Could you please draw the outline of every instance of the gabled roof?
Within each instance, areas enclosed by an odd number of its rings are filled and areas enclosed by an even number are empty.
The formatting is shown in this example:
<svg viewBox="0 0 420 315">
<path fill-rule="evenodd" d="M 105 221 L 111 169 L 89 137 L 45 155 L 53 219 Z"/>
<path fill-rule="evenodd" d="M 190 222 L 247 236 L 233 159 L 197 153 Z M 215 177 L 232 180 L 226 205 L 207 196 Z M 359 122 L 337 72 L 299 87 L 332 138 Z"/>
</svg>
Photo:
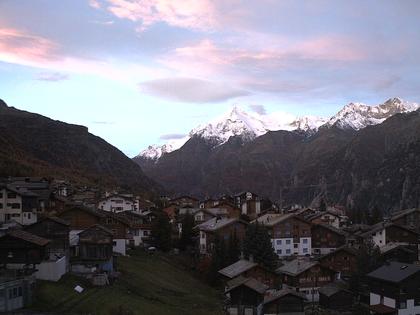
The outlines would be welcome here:
<svg viewBox="0 0 420 315">
<path fill-rule="evenodd" d="M 308 216 L 305 218 L 309 221 L 313 220 L 322 216 L 326 214 L 329 215 L 334 216 L 339 218 L 340 216 L 340 215 L 330 210 L 325 210 L 327 211 L 318 212 Z"/>
<path fill-rule="evenodd" d="M 306 300 L 306 298 L 304 294 L 297 292 L 294 290 L 289 289 L 285 288 L 285 289 L 280 290 L 273 293 L 269 295 L 265 296 L 263 304 L 267 304 L 272 302 L 283 297 L 288 295 L 292 295 L 299 298 L 303 300 Z"/>
<path fill-rule="evenodd" d="M 91 226 L 88 228 L 78 233 L 79 235 L 84 233 L 90 230 L 95 229 L 96 229 L 96 228 L 101 230 L 107 233 L 108 234 L 113 235 L 113 232 L 107 228 L 99 224 L 94 224 L 96 225 Z"/>
<path fill-rule="evenodd" d="M 25 231 L 18 229 L 14 229 L 16 230 L 12 230 L 2 237 L 9 235 L 15 238 L 20 239 L 33 244 L 40 246 L 44 246 L 51 242 L 50 241 L 50 240 L 44 238 Z"/>
<path fill-rule="evenodd" d="M 339 229 L 335 227 L 328 224 L 322 223 L 317 223 L 319 224 L 315 224 L 313 227 L 319 226 L 327 229 L 330 230 L 330 231 L 343 236 L 348 236 L 348 233 L 341 229 Z"/>
<path fill-rule="evenodd" d="M 280 274 L 284 274 L 292 276 L 296 276 L 313 267 L 319 264 L 320 263 L 316 261 L 312 261 L 305 259 L 296 258 L 294 260 L 287 262 L 282 266 L 277 269 L 276 272 Z"/>
<path fill-rule="evenodd" d="M 266 285 L 253 278 L 248 278 L 240 276 L 231 280 L 227 283 L 227 289 L 225 290 L 225 294 L 236 288 L 242 285 L 243 285 L 255 291 L 260 294 L 264 294 L 268 289 L 269 287 Z"/>
<path fill-rule="evenodd" d="M 412 264 L 408 264 L 396 262 L 390 262 L 375 270 L 367 275 L 369 277 L 385 281 L 394 283 L 398 283 L 420 272 L 420 266 Z"/>
<path fill-rule="evenodd" d="M 76 204 L 72 204 L 65 208 L 61 213 L 60 211 L 60 215 L 64 213 L 76 210 L 80 210 L 84 212 L 88 213 L 101 218 L 105 217 L 104 213 L 98 211 L 94 209 L 81 205 Z"/>
<path fill-rule="evenodd" d="M 244 223 L 242 224 L 247 225 L 248 223 L 239 219 L 235 218 L 219 218 L 215 217 L 197 226 L 198 229 L 204 231 L 209 232 L 213 232 L 218 230 L 229 225 L 233 224 L 237 222 Z"/>
<path fill-rule="evenodd" d="M 418 234 L 418 233 L 412 230 L 400 225 L 398 225 L 392 222 L 381 222 L 372 226 L 371 229 L 365 232 L 360 234 L 361 237 L 367 237 L 374 233 L 393 226 L 406 231 L 413 233 Z"/>
<path fill-rule="evenodd" d="M 249 261 L 250 260 L 241 259 L 231 265 L 224 268 L 217 272 L 229 278 L 234 278 L 251 269 L 258 265 L 257 263 Z"/>
<path fill-rule="evenodd" d="M 381 253 L 381 254 L 385 254 L 395 249 L 400 248 L 404 251 L 412 253 L 413 251 L 408 248 L 407 248 L 403 246 L 407 246 L 410 244 L 403 242 L 389 242 L 383 246 L 379 248 Z"/>
<path fill-rule="evenodd" d="M 398 219 L 406 215 L 410 214 L 414 212 L 420 212 L 420 209 L 414 208 L 410 209 L 403 210 L 395 213 L 391 216 L 391 221 L 397 220 Z"/>
<path fill-rule="evenodd" d="M 330 297 L 334 295 L 339 292 L 343 291 L 351 293 L 348 289 L 348 284 L 341 280 L 337 280 L 324 286 L 319 289 L 319 293 L 320 293 L 328 297 Z"/>
<path fill-rule="evenodd" d="M 345 246 L 344 246 L 337 248 L 335 251 L 328 253 L 320 257 L 319 256 L 319 260 L 323 260 L 323 259 L 328 257 L 333 256 L 339 252 L 341 251 L 345 251 L 347 253 L 351 255 L 356 256 L 358 255 L 358 252 L 356 248 Z"/>
<path fill-rule="evenodd" d="M 70 223 L 65 220 L 55 216 L 46 216 L 48 217 L 44 217 L 39 220 L 35 223 L 31 225 L 33 225 L 37 224 L 46 220 L 50 220 L 62 225 L 69 226 L 70 226 Z"/>
<path fill-rule="evenodd" d="M 289 219 L 293 218 L 303 222 L 307 222 L 309 224 L 306 220 L 302 218 L 295 213 L 281 214 L 272 213 L 268 213 L 259 217 L 253 221 L 251 222 L 253 223 L 257 222 L 266 226 L 267 226 L 271 227 L 276 225 Z"/>
</svg>

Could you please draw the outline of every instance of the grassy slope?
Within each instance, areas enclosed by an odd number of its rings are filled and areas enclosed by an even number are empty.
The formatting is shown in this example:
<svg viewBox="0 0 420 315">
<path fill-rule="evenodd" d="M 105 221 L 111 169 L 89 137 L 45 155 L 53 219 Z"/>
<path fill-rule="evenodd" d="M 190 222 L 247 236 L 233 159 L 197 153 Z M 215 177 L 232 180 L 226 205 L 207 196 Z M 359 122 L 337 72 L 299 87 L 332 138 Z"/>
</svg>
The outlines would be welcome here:
<svg viewBox="0 0 420 315">
<path fill-rule="evenodd" d="M 56 283 L 44 281 L 39 282 L 36 293 L 36 300 L 33 308 L 38 310 L 68 313 L 110 314 L 110 310 L 117 308 L 121 305 L 137 314 L 157 315 L 222 314 L 220 300 L 218 292 L 204 284 L 185 271 L 169 263 L 165 256 L 157 255 L 148 255 L 137 252 L 130 257 L 119 257 L 119 270 L 123 275 L 111 286 L 100 288 L 89 287 L 81 294 L 76 293 L 73 289 L 77 284 L 83 285 L 83 281 L 73 276 L 67 276 Z"/>
</svg>

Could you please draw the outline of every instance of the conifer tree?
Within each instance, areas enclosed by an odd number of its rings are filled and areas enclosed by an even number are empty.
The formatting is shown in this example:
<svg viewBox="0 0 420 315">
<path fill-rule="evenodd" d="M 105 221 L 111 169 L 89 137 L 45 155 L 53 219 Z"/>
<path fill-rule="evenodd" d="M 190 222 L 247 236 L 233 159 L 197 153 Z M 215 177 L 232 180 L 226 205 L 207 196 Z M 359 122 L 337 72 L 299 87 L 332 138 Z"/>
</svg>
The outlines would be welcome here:
<svg viewBox="0 0 420 315">
<path fill-rule="evenodd" d="M 172 227 L 169 220 L 168 216 L 162 212 L 158 212 L 157 216 L 152 225 L 152 238 L 154 246 L 158 248 L 163 251 L 170 251 L 172 244 Z"/>
<path fill-rule="evenodd" d="M 243 247 L 244 255 L 248 260 L 252 256 L 255 261 L 272 270 L 276 268 L 278 259 L 276 255 L 272 246 L 271 239 L 265 226 L 258 223 L 248 225 L 244 241 Z"/>
</svg>

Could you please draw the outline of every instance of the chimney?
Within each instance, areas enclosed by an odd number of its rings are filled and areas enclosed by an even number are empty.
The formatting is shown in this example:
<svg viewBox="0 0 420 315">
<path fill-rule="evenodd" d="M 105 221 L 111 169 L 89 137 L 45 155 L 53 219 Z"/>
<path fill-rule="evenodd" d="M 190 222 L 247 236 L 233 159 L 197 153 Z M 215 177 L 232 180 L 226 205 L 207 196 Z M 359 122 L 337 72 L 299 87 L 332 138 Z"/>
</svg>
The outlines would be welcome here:
<svg viewBox="0 0 420 315">
<path fill-rule="evenodd" d="M 254 258 L 252 254 L 250 254 L 249 256 L 249 260 L 252 264 L 254 262 Z"/>
</svg>

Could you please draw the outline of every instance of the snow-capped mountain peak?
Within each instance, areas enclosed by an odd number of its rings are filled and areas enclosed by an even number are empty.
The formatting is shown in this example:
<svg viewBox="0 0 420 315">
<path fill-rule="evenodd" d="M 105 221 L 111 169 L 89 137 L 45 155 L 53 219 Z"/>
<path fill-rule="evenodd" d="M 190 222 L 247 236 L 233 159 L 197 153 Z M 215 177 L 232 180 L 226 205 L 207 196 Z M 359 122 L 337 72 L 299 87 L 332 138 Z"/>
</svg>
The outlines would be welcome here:
<svg viewBox="0 0 420 315">
<path fill-rule="evenodd" d="M 407 102 L 399 98 L 392 98 L 381 104 L 375 106 L 371 106 L 361 103 L 350 103 L 342 108 L 337 114 L 330 118 L 326 125 L 330 127 L 334 125 L 343 129 L 350 129 L 359 130 L 371 125 L 375 125 L 381 123 L 388 118 L 398 113 L 404 113 L 416 110 L 419 108 L 419 104 Z"/>
<path fill-rule="evenodd" d="M 212 140 L 219 145 L 225 143 L 233 136 L 241 136 L 245 141 L 250 141 L 270 131 L 282 130 L 293 131 L 303 131 L 309 134 L 315 133 L 321 126 L 330 127 L 334 126 L 344 129 L 348 129 L 359 130 L 371 125 L 379 124 L 388 118 L 398 113 L 404 113 L 413 111 L 419 109 L 420 105 L 416 103 L 410 103 L 398 98 L 392 98 L 379 105 L 373 106 L 367 105 L 363 103 L 350 103 L 346 105 L 336 114 L 329 119 L 312 116 L 297 117 L 291 114 L 283 112 L 277 112 L 262 115 L 255 112 L 247 111 L 236 105 L 231 108 L 228 112 L 206 124 L 203 124 L 191 130 L 188 135 L 180 139 L 174 139 L 169 141 L 163 145 L 156 145 L 150 146 L 138 155 L 141 157 L 157 161 L 163 155 L 178 149 L 184 145 L 190 138 L 196 136 Z"/>
</svg>

